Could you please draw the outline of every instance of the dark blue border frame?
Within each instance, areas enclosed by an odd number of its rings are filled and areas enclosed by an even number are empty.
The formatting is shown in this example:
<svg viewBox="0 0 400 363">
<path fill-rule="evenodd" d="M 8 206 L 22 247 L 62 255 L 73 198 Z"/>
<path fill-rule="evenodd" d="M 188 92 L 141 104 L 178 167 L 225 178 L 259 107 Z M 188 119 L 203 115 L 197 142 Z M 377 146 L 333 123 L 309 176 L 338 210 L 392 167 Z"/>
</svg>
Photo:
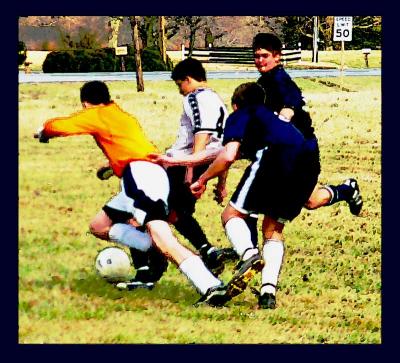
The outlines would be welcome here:
<svg viewBox="0 0 400 363">
<path fill-rule="evenodd" d="M 396 56 L 398 45 L 396 11 L 382 1 L 370 5 L 362 1 L 337 3 L 330 2 L 326 4 L 288 0 L 283 3 L 273 4 L 259 1 L 234 3 L 228 0 L 217 1 L 205 0 L 194 3 L 179 1 L 138 4 L 138 2 L 124 1 L 119 4 L 102 1 L 83 1 L 71 0 L 67 2 L 23 0 L 9 4 L 3 19 L 3 31 L 5 35 L 2 60 L 4 109 L 8 110 L 2 121 L 2 143 L 3 169 L 2 188 L 5 199 L 3 206 L 3 262 L 10 266 L 3 266 L 3 271 L 7 271 L 7 276 L 3 275 L 2 318 L 3 338 L 0 343 L 5 349 L 4 354 L 11 358 L 47 361 L 55 359 L 84 361 L 95 359 L 161 361 L 195 361 L 208 362 L 232 360 L 271 360 L 279 361 L 299 360 L 304 362 L 322 360 L 336 362 L 386 360 L 387 355 L 399 356 L 395 346 L 398 334 L 397 323 L 399 314 L 397 310 L 397 279 L 391 283 L 398 275 L 395 263 L 399 254 L 397 224 L 399 194 L 397 190 L 396 170 L 400 162 L 396 159 L 399 152 L 397 148 L 399 123 L 397 113 L 398 83 L 396 79 Z M 172 15 L 200 14 L 209 15 L 253 15 L 263 13 L 274 15 L 345 14 L 352 15 L 383 15 L 383 38 L 382 42 L 383 58 L 382 70 L 383 110 L 383 163 L 382 189 L 383 201 L 383 241 L 382 245 L 383 257 L 383 343 L 379 345 L 250 345 L 144 345 L 140 346 L 80 345 L 18 345 L 18 280 L 11 278 L 13 270 L 18 277 L 18 267 L 15 262 L 18 257 L 18 156 L 18 74 L 8 70 L 16 70 L 15 65 L 19 15 L 92 15 L 127 14 L 133 11 L 139 15 L 154 14 L 156 9 L 157 14 Z M 11 29 L 17 33 L 14 38 Z"/>
</svg>

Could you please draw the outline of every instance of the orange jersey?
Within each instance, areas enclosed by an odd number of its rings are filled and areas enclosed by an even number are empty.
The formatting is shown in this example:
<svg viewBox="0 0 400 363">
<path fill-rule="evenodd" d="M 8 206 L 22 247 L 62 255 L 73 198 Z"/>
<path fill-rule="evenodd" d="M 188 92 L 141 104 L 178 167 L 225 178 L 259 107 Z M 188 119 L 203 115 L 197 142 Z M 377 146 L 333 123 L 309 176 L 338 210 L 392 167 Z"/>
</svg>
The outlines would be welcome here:
<svg viewBox="0 0 400 363">
<path fill-rule="evenodd" d="M 123 111 L 118 105 L 113 102 L 107 105 L 100 105 L 84 109 L 75 113 L 70 116 L 51 119 L 45 122 L 44 127 L 44 134 L 48 137 L 61 136 L 80 135 L 87 134 L 92 135 L 103 152 L 108 159 L 115 175 L 121 177 L 125 167 L 130 161 L 137 160 L 150 160 L 147 155 L 150 153 L 158 153 L 157 149 L 149 140 L 145 135 L 143 130 L 136 118 Z"/>
</svg>

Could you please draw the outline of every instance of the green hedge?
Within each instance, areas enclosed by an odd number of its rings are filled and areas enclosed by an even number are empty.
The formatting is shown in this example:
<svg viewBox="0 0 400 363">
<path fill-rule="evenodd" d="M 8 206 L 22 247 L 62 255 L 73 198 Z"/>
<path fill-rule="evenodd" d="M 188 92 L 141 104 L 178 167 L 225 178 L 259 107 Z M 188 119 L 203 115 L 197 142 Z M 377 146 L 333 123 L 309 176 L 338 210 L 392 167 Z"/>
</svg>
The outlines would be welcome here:
<svg viewBox="0 0 400 363">
<path fill-rule="evenodd" d="M 25 43 L 21 41 L 19 41 L 18 44 L 18 65 L 22 65 L 25 61 L 27 57 L 27 49 Z"/>
<path fill-rule="evenodd" d="M 121 56 L 116 56 L 113 48 L 103 48 L 101 49 L 85 49 L 61 51 L 53 51 L 48 54 L 43 64 L 42 69 L 44 73 L 95 72 L 113 72 L 122 70 L 122 63 Z M 173 66 L 171 60 L 167 57 L 167 63 L 163 63 L 160 51 L 156 48 L 145 48 L 142 52 L 142 67 L 143 71 L 166 71 L 171 70 Z M 136 66 L 134 56 L 134 47 L 128 46 L 128 55 L 124 56 L 125 71 L 136 71 Z"/>
</svg>

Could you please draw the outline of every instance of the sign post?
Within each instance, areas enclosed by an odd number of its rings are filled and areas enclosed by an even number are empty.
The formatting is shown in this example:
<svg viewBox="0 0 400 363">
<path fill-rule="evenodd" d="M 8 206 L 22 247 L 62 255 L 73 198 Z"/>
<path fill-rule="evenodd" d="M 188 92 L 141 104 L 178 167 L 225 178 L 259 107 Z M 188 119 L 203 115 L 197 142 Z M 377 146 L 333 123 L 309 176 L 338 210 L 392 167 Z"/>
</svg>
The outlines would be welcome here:
<svg viewBox="0 0 400 363">
<path fill-rule="evenodd" d="M 341 41 L 341 72 L 344 68 L 344 41 L 352 41 L 352 29 L 353 17 L 349 16 L 334 16 L 334 32 L 333 41 Z"/>
<path fill-rule="evenodd" d="M 121 56 L 121 71 L 125 72 L 125 67 L 124 56 L 128 54 L 128 51 L 127 46 L 119 46 L 115 47 L 115 53 L 117 56 Z"/>
</svg>

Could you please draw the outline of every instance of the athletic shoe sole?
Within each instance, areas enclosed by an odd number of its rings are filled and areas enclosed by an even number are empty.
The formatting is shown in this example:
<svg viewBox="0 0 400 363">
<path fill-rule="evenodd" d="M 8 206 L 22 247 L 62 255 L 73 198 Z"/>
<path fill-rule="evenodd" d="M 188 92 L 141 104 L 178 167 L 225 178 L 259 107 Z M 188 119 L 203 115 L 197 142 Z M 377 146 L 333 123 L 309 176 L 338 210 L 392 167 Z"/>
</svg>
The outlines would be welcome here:
<svg viewBox="0 0 400 363">
<path fill-rule="evenodd" d="M 247 270 L 237 273 L 233 276 L 231 280 L 227 285 L 226 294 L 230 299 L 240 294 L 246 289 L 248 284 L 258 272 L 260 272 L 264 266 L 264 260 L 258 259 L 249 266 Z"/>
<path fill-rule="evenodd" d="M 126 282 L 122 282 L 115 285 L 120 290 L 130 291 L 138 289 L 144 289 L 151 290 L 154 288 L 155 284 L 151 282 L 147 283 L 141 283 L 143 282 L 137 283 Z"/>
</svg>

